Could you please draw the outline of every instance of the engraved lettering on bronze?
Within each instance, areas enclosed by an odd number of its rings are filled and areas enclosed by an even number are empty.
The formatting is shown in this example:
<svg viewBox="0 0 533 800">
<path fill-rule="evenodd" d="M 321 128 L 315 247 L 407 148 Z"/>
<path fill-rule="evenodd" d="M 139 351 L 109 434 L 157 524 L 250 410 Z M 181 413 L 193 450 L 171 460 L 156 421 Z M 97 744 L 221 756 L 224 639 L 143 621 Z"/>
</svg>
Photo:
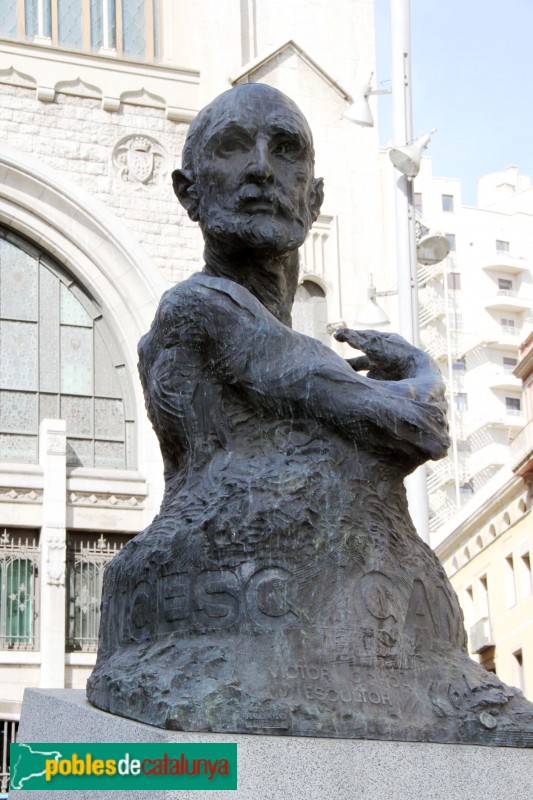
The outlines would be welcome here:
<svg viewBox="0 0 533 800">
<path fill-rule="evenodd" d="M 404 624 L 404 631 L 417 631 L 420 635 L 431 636 L 438 636 L 438 631 L 431 610 L 425 586 L 421 580 L 418 579 L 413 582 L 413 587 Z"/>
<path fill-rule="evenodd" d="M 195 621 L 206 627 L 223 628 L 229 627 L 239 618 L 239 599 L 240 589 L 237 577 L 231 571 L 206 571 L 197 576 L 194 586 L 194 595 L 198 610 L 195 614 Z"/>
<path fill-rule="evenodd" d="M 107 567 L 104 580 L 100 641 L 96 667 L 88 682 L 88 699 L 100 708 L 158 726 L 214 732 L 267 731 L 278 734 L 343 737 L 363 735 L 396 739 L 527 745 L 533 743 L 533 705 L 469 658 L 459 603 L 437 557 L 417 536 L 408 512 L 403 480 L 422 463 L 444 457 L 449 443 L 444 385 L 435 361 L 394 333 L 342 329 L 336 339 L 359 352 L 347 360 L 322 343 L 291 330 L 291 309 L 299 279 L 299 249 L 321 211 L 323 181 L 314 176 L 313 136 L 300 110 L 287 96 L 265 84 L 245 83 L 226 92 L 201 111 L 189 129 L 180 167 L 171 174 L 175 193 L 192 220 L 199 223 L 205 242 L 203 270 L 163 294 L 150 331 L 139 342 L 139 371 L 148 413 L 161 447 L 166 485 L 161 510 L 149 527 L 126 545 Z"/>
<path fill-rule="evenodd" d="M 287 590 L 287 583 L 291 577 L 289 571 L 276 567 L 263 569 L 257 572 L 250 578 L 246 590 L 246 594 L 248 610 L 251 619 L 258 624 L 267 624 L 269 628 L 280 628 L 296 622 L 297 616 L 289 604 Z"/>
<path fill-rule="evenodd" d="M 186 573 L 177 572 L 163 575 L 160 580 L 160 593 L 163 619 L 170 623 L 187 619 L 190 615 L 191 593 L 190 576 Z"/>
<path fill-rule="evenodd" d="M 152 587 L 147 581 L 140 581 L 134 588 L 131 598 L 131 630 L 134 638 L 143 638 L 150 633 L 155 619 Z"/>
</svg>

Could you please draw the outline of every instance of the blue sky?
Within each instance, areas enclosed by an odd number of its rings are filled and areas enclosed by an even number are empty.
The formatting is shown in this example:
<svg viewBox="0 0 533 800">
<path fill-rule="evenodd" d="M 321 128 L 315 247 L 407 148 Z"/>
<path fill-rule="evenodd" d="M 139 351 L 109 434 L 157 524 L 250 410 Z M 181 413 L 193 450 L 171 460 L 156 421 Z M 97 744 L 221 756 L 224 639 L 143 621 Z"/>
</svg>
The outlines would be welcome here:
<svg viewBox="0 0 533 800">
<path fill-rule="evenodd" d="M 533 0 L 411 0 L 411 44 L 413 91 L 413 116 L 415 137 L 436 127 L 437 131 L 425 153 L 432 156 L 434 176 L 462 178 L 463 203 L 475 204 L 477 180 L 481 175 L 504 169 L 510 164 L 516 164 L 521 172 L 533 176 Z M 377 64 L 375 79 L 378 85 L 390 78 L 390 57 L 389 0 L 375 0 Z M 380 140 L 383 145 L 391 144 L 390 96 L 379 97 Z"/>
</svg>

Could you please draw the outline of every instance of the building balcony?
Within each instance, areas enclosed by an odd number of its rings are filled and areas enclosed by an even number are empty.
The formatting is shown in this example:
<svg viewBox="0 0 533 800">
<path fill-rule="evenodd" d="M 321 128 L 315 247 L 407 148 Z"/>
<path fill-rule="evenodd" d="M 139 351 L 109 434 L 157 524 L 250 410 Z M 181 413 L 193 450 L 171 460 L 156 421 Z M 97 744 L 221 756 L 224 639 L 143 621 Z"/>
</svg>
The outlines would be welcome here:
<svg viewBox="0 0 533 800">
<path fill-rule="evenodd" d="M 471 651 L 478 654 L 491 647 L 495 647 L 495 643 L 493 639 L 490 617 L 486 616 L 479 619 L 475 624 L 471 626 L 469 634 L 469 639 Z"/>
<path fill-rule="evenodd" d="M 521 292 L 508 289 L 497 289 L 486 298 L 484 303 L 485 308 L 489 309 L 514 312 L 520 313 L 531 309 L 532 302 L 531 298 L 527 297 Z"/>
<path fill-rule="evenodd" d="M 477 331 L 463 331 L 457 341 L 457 345 L 455 351 L 457 356 L 464 356 L 469 352 L 479 347 L 485 347 L 505 351 L 516 354 L 525 334 L 523 327 L 514 327 L 495 324 L 494 325 Z"/>
<path fill-rule="evenodd" d="M 470 436 L 474 433 L 486 427 L 509 430 L 510 433 L 513 429 L 517 431 L 524 427 L 526 420 L 523 411 L 507 411 L 499 412 L 496 410 L 493 412 L 487 412 L 483 415 L 470 420 L 465 426 L 465 432 L 466 436 Z"/>
<path fill-rule="evenodd" d="M 516 435 L 510 445 L 510 463 L 513 471 L 519 475 L 523 476 L 533 471 L 533 419 Z"/>
<path fill-rule="evenodd" d="M 494 390 L 505 390 L 522 391 L 522 381 L 514 375 L 511 371 L 507 372 L 502 369 L 490 375 L 487 380 L 487 387 Z"/>
<path fill-rule="evenodd" d="M 468 462 L 468 473 L 471 478 L 488 469 L 503 467 L 508 462 L 509 452 L 508 445 L 494 442 L 478 450 L 471 455 Z"/>
<path fill-rule="evenodd" d="M 486 271 L 494 271 L 513 275 L 517 275 L 523 272 L 530 271 L 533 266 L 531 260 L 506 253 L 494 253 L 486 258 L 482 268 Z"/>
</svg>

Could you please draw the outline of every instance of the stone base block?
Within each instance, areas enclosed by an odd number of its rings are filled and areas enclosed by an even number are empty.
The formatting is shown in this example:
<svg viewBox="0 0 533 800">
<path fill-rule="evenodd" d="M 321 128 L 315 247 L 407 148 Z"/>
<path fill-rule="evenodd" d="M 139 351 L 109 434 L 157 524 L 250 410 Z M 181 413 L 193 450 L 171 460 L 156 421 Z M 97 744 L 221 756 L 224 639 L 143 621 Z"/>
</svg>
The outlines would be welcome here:
<svg viewBox="0 0 533 800">
<path fill-rule="evenodd" d="M 131 792 L 53 791 L 53 800 L 172 800 L 201 800 L 205 797 L 212 800 L 315 800 L 451 800 L 529 800 L 533 795 L 533 754 L 531 749 L 487 747 L 469 745 L 439 744 L 247 735 L 171 732 L 105 713 L 91 707 L 82 691 L 27 689 L 24 698 L 19 736 L 20 742 L 128 742 L 163 743 L 238 742 L 238 791 L 143 791 Z M 9 800 L 37 800 L 35 791 L 11 791 Z"/>
</svg>

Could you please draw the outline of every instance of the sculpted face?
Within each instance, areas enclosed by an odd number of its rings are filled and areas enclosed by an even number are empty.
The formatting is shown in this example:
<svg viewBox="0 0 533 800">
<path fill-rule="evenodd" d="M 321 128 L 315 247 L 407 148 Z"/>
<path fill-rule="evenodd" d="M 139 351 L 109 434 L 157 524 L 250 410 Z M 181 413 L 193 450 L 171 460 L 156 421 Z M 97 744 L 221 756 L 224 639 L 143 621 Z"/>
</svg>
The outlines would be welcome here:
<svg viewBox="0 0 533 800">
<path fill-rule="evenodd" d="M 184 169 L 176 171 L 173 176 L 176 193 L 192 218 L 198 220 L 206 238 L 213 238 L 227 248 L 269 250 L 277 256 L 300 247 L 319 211 L 322 198 L 322 184 L 313 178 L 313 151 L 311 134 L 305 118 L 291 100 L 276 90 L 261 84 L 245 84 L 223 94 L 202 111 L 191 128 L 184 154 Z"/>
</svg>

